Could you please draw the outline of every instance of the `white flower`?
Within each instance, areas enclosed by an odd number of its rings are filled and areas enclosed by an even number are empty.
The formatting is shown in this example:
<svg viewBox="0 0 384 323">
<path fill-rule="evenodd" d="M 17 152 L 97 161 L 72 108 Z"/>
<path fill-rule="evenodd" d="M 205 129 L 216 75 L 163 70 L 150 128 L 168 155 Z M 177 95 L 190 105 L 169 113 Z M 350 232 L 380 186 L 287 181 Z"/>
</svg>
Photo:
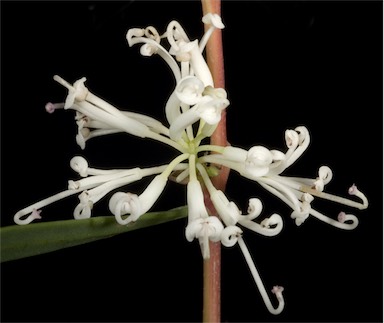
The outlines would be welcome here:
<svg viewBox="0 0 384 323">
<path fill-rule="evenodd" d="M 117 191 L 109 199 L 109 208 L 119 224 L 126 225 L 139 220 L 142 215 L 150 211 L 165 189 L 170 178 L 178 182 L 187 182 L 188 221 L 185 230 L 187 241 L 198 239 L 204 260 L 210 257 L 209 241 L 218 242 L 227 247 L 239 245 L 266 306 L 271 313 L 279 314 L 284 308 L 283 287 L 273 286 L 272 293 L 276 296 L 278 304 L 274 308 L 242 236 L 244 228 L 265 236 L 275 236 L 283 229 L 283 218 L 275 213 L 268 217 L 262 217 L 262 201 L 256 197 L 250 198 L 247 213 L 243 215 L 236 203 L 230 200 L 222 190 L 216 189 L 212 182 L 210 169 L 217 167 L 217 173 L 222 165 L 255 182 L 280 199 L 292 209 L 291 217 L 297 225 L 302 225 L 311 215 L 340 229 L 354 229 L 358 223 L 356 216 L 341 211 L 335 220 L 311 208 L 314 198 L 327 199 L 353 208 L 364 209 L 368 207 L 368 199 L 353 184 L 348 192 L 362 201 L 358 202 L 324 192 L 325 187 L 332 178 L 332 170 L 327 166 L 320 166 L 317 178 L 290 177 L 283 174 L 304 152 L 309 147 L 310 137 L 307 128 L 302 126 L 285 131 L 286 153 L 260 145 L 246 149 L 230 146 L 224 147 L 206 144 L 202 144 L 203 140 L 211 136 L 221 120 L 223 111 L 230 105 L 225 89 L 215 87 L 211 73 L 203 55 L 206 43 L 214 30 L 225 28 L 219 15 L 209 13 L 201 20 L 209 26 L 200 41 L 190 39 L 178 21 L 171 21 L 162 35 L 152 26 L 130 29 L 126 35 L 129 46 L 141 44 L 140 53 L 145 56 L 159 55 L 171 69 L 175 78 L 175 87 L 165 105 L 166 124 L 144 114 L 121 110 L 89 91 L 85 85 L 86 77 L 81 78 L 72 85 L 56 74 L 53 78 L 69 91 L 65 102 L 46 104 L 45 109 L 49 113 L 62 109 L 75 111 L 75 121 L 78 127 L 76 142 L 84 151 L 88 140 L 101 136 L 116 133 L 124 133 L 141 138 L 148 138 L 172 147 L 177 155 L 167 164 L 147 168 L 115 169 L 99 169 L 90 167 L 84 156 L 76 156 L 70 160 L 70 166 L 82 178 L 75 180 L 69 180 L 67 189 L 21 210 L 14 215 L 14 220 L 17 224 L 24 225 L 41 218 L 41 207 L 78 193 L 79 202 L 74 211 L 74 218 L 79 220 L 89 218 L 96 203 L 112 191 L 147 177 L 153 177 L 148 185 L 141 194 Z M 210 216 L 206 207 L 208 197 L 219 216 Z"/>
<path fill-rule="evenodd" d="M 148 211 L 153 205 L 163 191 L 167 182 L 167 178 L 161 175 L 157 175 L 148 186 L 143 193 L 139 197 L 135 194 L 118 192 L 114 194 L 110 200 L 109 205 L 110 210 L 115 216 L 117 222 L 124 225 L 136 221 L 142 215 Z M 123 219 L 122 216 L 128 214 L 130 215 L 127 218 Z"/>
<path fill-rule="evenodd" d="M 252 198 L 249 200 L 249 204 L 247 212 L 248 212 L 247 219 L 251 220 L 255 219 L 261 214 L 262 208 L 262 204 L 260 199 L 256 198 Z"/>
<path fill-rule="evenodd" d="M 332 176 L 332 171 L 329 167 L 325 166 L 321 166 L 319 169 L 319 175 L 315 182 L 314 180 L 313 187 L 318 191 L 323 191 L 325 185 L 329 183 L 331 181 L 333 174 Z"/>
<path fill-rule="evenodd" d="M 212 154 L 200 158 L 201 162 L 213 163 L 225 166 L 237 171 L 241 175 L 247 178 L 254 180 L 267 190 L 279 198 L 293 209 L 291 216 L 295 221 L 297 225 L 301 224 L 311 215 L 329 224 L 346 229 L 352 229 L 356 226 L 357 218 L 351 215 L 349 222 L 341 225 L 339 221 L 330 218 L 313 209 L 311 203 L 314 197 L 318 197 L 334 201 L 354 208 L 363 209 L 368 206 L 368 202 L 365 196 L 360 192 L 355 195 L 361 199 L 362 203 L 351 200 L 323 192 L 324 187 L 332 178 L 332 172 L 330 168 L 326 166 L 320 167 L 318 178 L 301 178 L 284 176 L 280 174 L 289 166 L 298 159 L 308 146 L 310 141 L 309 131 L 301 125 L 294 130 L 287 130 L 285 133 L 286 142 L 288 150 L 285 154 L 276 150 L 269 150 L 262 146 L 256 146 L 247 151 L 234 147 L 227 147 L 222 150 L 222 154 Z M 349 191 L 353 192 L 354 188 Z"/>
<path fill-rule="evenodd" d="M 140 216 L 144 214 L 142 205 L 142 201 L 140 201 L 138 195 L 130 193 L 118 192 L 111 197 L 109 203 L 109 207 L 110 211 L 114 214 L 116 219 L 119 224 L 125 225 L 129 223 L 137 220 Z M 130 214 L 125 220 L 121 216 L 126 214 Z"/>
<path fill-rule="evenodd" d="M 254 146 L 248 151 L 246 160 L 245 161 L 245 171 L 250 174 L 250 176 L 255 178 L 266 175 L 269 172 L 272 162 L 276 160 L 283 160 L 285 155 L 280 152 L 270 150 L 262 146 Z"/>
<path fill-rule="evenodd" d="M 202 95 L 204 91 L 204 85 L 201 80 L 194 76 L 187 76 L 180 80 L 176 86 L 175 93 L 178 99 L 183 103 L 190 105 L 194 105 L 202 99 Z"/>
<path fill-rule="evenodd" d="M 79 175 L 83 177 L 87 177 L 88 175 L 88 163 L 85 158 L 84 158 L 80 156 L 76 156 L 71 159 L 70 164 L 71 168 L 75 171 L 79 173 Z"/>
<path fill-rule="evenodd" d="M 210 256 L 209 241 L 217 242 L 221 240 L 221 236 L 224 226 L 217 217 L 213 216 L 208 216 L 210 217 L 198 218 L 191 221 L 186 228 L 186 237 L 189 242 L 193 241 L 194 238 L 198 239 L 199 241 L 202 253 L 204 259 L 208 259 Z"/>
<path fill-rule="evenodd" d="M 301 205 L 299 210 L 294 210 L 291 214 L 291 218 L 295 220 L 295 225 L 299 226 L 309 217 L 310 213 L 311 206 L 310 205 L 311 201 L 314 199 L 313 196 L 307 193 L 304 193 L 303 196 Z"/>
</svg>

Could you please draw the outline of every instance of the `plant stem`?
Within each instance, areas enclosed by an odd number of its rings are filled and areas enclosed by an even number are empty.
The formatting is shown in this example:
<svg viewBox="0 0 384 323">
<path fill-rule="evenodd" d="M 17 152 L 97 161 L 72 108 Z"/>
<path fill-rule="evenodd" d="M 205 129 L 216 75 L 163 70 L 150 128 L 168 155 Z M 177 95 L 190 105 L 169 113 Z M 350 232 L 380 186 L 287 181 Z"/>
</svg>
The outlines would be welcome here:
<svg viewBox="0 0 384 323">
<path fill-rule="evenodd" d="M 221 246 L 220 242 L 210 242 L 210 258 L 204 261 L 204 284 L 203 307 L 203 322 L 221 322 L 221 299 L 220 295 L 221 289 Z M 225 88 L 224 67 L 223 53 L 222 36 L 220 29 L 216 29 L 211 36 L 206 47 L 206 59 L 213 77 L 214 85 L 217 88 Z M 215 131 L 211 137 L 211 144 L 223 146 L 227 146 L 226 125 L 226 112 L 223 110 L 221 120 Z M 221 15 L 221 0 L 201 0 L 202 4 L 203 15 L 209 13 Z M 217 189 L 224 191 L 228 177 L 229 169 L 223 168 L 218 176 L 212 178 L 213 183 Z M 207 194 L 206 195 L 205 203 L 209 213 L 212 215 L 218 215 Z"/>
</svg>

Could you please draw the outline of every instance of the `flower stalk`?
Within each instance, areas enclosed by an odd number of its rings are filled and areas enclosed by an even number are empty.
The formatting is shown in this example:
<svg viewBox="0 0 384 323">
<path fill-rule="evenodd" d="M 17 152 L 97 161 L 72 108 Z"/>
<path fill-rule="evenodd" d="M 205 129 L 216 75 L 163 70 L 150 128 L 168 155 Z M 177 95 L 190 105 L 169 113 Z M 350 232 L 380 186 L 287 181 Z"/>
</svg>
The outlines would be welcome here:
<svg viewBox="0 0 384 323">
<path fill-rule="evenodd" d="M 204 259 L 203 271 L 204 269 L 203 279 L 204 283 L 203 308 L 203 322 L 221 322 L 221 246 L 220 242 L 214 242 L 210 241 L 210 259 Z M 221 29 L 216 28 L 209 39 L 206 46 L 206 60 L 213 78 L 214 86 L 218 88 L 225 88 L 225 81 L 222 36 Z M 226 115 L 226 109 L 221 112 L 221 119 L 210 139 L 211 145 L 223 146 L 227 146 Z M 221 15 L 221 0 L 202 0 L 202 4 L 203 16 L 209 13 Z M 229 169 L 223 167 L 218 175 L 212 178 L 212 182 L 217 189 L 224 191 L 229 173 Z M 205 192 L 206 197 L 205 199 L 208 212 L 213 215 L 217 215 L 217 212 L 209 199 L 209 194 Z M 210 27 L 205 24 L 205 32 Z"/>
</svg>

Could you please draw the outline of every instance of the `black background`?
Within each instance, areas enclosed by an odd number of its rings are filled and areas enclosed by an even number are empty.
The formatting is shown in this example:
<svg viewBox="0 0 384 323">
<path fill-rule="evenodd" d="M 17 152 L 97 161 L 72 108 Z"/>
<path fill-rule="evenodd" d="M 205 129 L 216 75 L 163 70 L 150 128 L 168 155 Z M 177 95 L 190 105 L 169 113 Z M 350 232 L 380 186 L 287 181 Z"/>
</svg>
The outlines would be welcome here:
<svg viewBox="0 0 384 323">
<path fill-rule="evenodd" d="M 232 145 L 247 148 L 260 144 L 285 151 L 284 130 L 306 124 L 311 134 L 311 144 L 307 151 L 285 174 L 293 176 L 316 177 L 318 166 L 329 165 L 335 174 L 326 190 L 344 197 L 349 186 L 354 183 L 367 195 L 371 206 L 365 211 L 353 211 L 361 221 L 354 231 L 343 231 L 311 218 L 298 228 L 289 217 L 291 210 L 254 183 L 232 173 L 228 182 L 227 195 L 245 211 L 249 197 L 259 196 L 263 201 L 265 217 L 276 211 L 284 217 L 285 227 L 278 237 L 268 238 L 246 231 L 244 235 L 268 291 L 276 284 L 285 286 L 286 309 L 277 317 L 266 310 L 238 247 L 222 249 L 222 322 L 248 321 L 261 322 L 382 322 L 382 161 L 382 1 L 298 2 L 223 1 L 222 8 L 226 88 L 231 104 L 228 108 L 228 139 Z M 192 40 L 202 36 L 200 1 L 38 2 L 1 1 L 1 78 L 1 167 L 1 220 L 3 226 L 12 224 L 13 215 L 17 210 L 66 188 L 67 179 L 77 178 L 69 166 L 69 161 L 76 153 L 85 156 L 93 167 L 131 167 L 166 163 L 172 151 L 163 145 L 124 135 L 112 135 L 90 140 L 83 152 L 75 143 L 76 128 L 71 111 L 46 114 L 44 103 L 62 101 L 67 91 L 51 79 L 57 73 L 70 82 L 85 76 L 90 90 L 118 107 L 148 114 L 164 120 L 163 107 L 174 86 L 172 74 L 160 57 L 144 58 L 139 53 L 139 45 L 129 49 L 125 36 L 129 28 L 153 25 L 162 33 L 172 19 L 179 20 Z M 51 322 L 62 321 L 201 321 L 202 297 L 202 260 L 197 242 L 189 243 L 184 238 L 185 219 L 133 232 L 105 240 L 48 254 L 1 264 L 1 321 Z M 153 210 L 164 210 L 185 204 L 185 188 L 171 182 Z M 45 221 L 71 218 L 78 198 L 71 198 L 45 208 L 42 213 Z M 330 202 L 316 202 L 316 208 L 334 218 L 341 207 Z M 93 216 L 109 214 L 104 200 L 94 207 Z M 128 187 L 132 191 L 141 192 L 147 181 Z"/>
</svg>

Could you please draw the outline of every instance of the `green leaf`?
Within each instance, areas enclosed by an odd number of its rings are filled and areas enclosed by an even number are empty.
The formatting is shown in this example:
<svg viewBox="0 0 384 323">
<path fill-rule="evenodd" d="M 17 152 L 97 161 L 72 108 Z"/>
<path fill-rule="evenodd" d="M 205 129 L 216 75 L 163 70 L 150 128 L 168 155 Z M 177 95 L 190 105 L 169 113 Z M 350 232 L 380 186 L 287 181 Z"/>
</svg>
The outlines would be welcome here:
<svg viewBox="0 0 384 323">
<path fill-rule="evenodd" d="M 82 220 L 70 220 L 36 223 L 25 225 L 13 225 L 0 228 L 1 242 L 1 262 L 5 262 L 50 252 L 61 249 L 91 242 L 134 230 L 151 226 L 183 218 L 187 216 L 187 207 L 183 206 L 168 211 L 147 213 L 141 216 L 139 220 L 125 226 L 118 224 L 113 216 L 96 217 Z"/>
</svg>

